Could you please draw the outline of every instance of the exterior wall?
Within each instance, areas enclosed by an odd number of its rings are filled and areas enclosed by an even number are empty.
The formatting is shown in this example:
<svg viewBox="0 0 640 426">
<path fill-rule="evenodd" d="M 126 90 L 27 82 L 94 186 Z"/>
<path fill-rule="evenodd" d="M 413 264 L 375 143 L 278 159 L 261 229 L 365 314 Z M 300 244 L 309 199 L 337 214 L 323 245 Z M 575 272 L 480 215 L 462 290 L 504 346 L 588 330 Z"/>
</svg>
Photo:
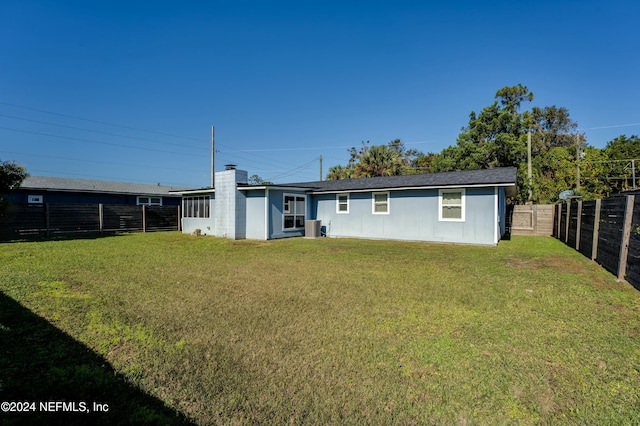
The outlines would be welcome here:
<svg viewBox="0 0 640 426">
<path fill-rule="evenodd" d="M 215 236 L 233 239 L 242 239 L 246 238 L 246 199 L 244 192 L 237 190 L 237 183 L 247 183 L 248 175 L 246 171 L 233 169 L 215 173 L 216 191 L 215 231 Z"/>
<path fill-rule="evenodd" d="M 200 229 L 202 235 L 215 235 L 215 193 L 203 193 L 202 195 L 210 195 L 210 201 L 209 207 L 210 211 L 210 218 L 201 218 L 181 217 L 182 233 L 189 234 L 193 233 L 196 229 Z"/>
<path fill-rule="evenodd" d="M 304 229 L 300 230 L 284 231 L 283 228 L 283 224 L 284 194 L 306 195 L 304 192 L 296 191 L 270 190 L 269 195 L 268 212 L 269 210 L 269 239 L 275 239 L 293 237 L 304 236 Z M 310 206 L 313 197 L 307 195 L 306 209 L 306 214 L 305 219 L 310 219 Z"/>
<path fill-rule="evenodd" d="M 265 218 L 265 204 L 266 206 L 265 193 L 269 191 L 261 190 L 245 191 L 246 203 L 246 239 L 252 239 L 265 240 L 268 234 L 265 231 L 265 227 L 268 225 Z"/>
<path fill-rule="evenodd" d="M 465 220 L 461 222 L 439 221 L 439 193 L 437 189 L 427 190 L 389 191 L 389 214 L 372 214 L 372 192 L 349 193 L 349 214 L 336 214 L 336 194 L 314 195 L 312 205 L 312 219 L 319 219 L 328 237 L 346 237 L 409 240 L 496 245 L 497 224 L 496 193 L 494 186 L 489 188 L 467 188 L 465 194 Z"/>
<path fill-rule="evenodd" d="M 145 196 L 145 194 L 126 194 L 104 193 L 43 190 L 23 188 L 14 191 L 7 197 L 10 202 L 16 204 L 28 203 L 28 195 L 43 195 L 43 203 L 58 204 L 107 204 L 130 205 L 136 205 L 138 195 Z M 150 195 L 154 197 L 162 197 L 162 206 L 179 206 L 181 200 L 180 196 Z"/>
<path fill-rule="evenodd" d="M 498 241 L 505 235 L 506 231 L 506 195 L 504 187 L 499 187 L 495 189 L 497 189 L 498 195 L 498 226 L 499 230 Z"/>
</svg>

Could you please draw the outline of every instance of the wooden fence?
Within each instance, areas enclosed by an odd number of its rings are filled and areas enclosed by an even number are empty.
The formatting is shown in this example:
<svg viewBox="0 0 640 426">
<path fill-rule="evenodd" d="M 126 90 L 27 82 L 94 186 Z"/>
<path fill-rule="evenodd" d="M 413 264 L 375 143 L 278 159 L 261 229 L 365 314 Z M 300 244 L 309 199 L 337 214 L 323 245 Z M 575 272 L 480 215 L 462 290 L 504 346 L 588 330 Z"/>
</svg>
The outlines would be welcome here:
<svg viewBox="0 0 640 426">
<path fill-rule="evenodd" d="M 514 205 L 511 214 L 511 235 L 551 236 L 553 233 L 553 225 L 554 205 Z"/>
<path fill-rule="evenodd" d="M 92 204 L 43 204 L 37 205 L 15 204 L 10 206 L 0 218 L 0 239 L 7 240 L 29 238 L 124 232 L 170 231 L 180 229 L 180 206 L 148 206 L 126 205 Z"/>
<path fill-rule="evenodd" d="M 571 200 L 565 203 L 557 204 L 555 208 L 553 236 L 579 251 L 584 255 L 597 262 L 620 279 L 624 279 L 635 287 L 640 290 L 640 196 L 636 201 L 636 196 L 633 194 L 617 196 L 606 199 L 591 201 L 581 201 Z"/>
</svg>

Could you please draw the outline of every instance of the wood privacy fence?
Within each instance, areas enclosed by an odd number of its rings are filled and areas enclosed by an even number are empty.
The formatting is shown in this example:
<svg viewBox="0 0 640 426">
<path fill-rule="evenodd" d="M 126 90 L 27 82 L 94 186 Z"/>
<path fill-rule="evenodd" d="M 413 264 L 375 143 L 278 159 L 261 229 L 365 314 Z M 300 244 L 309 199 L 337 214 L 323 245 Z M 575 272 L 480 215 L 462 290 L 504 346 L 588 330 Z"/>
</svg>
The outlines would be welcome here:
<svg viewBox="0 0 640 426">
<path fill-rule="evenodd" d="M 579 251 L 584 255 L 597 262 L 620 279 L 624 279 L 635 287 L 640 290 L 640 198 L 633 194 L 617 196 L 606 199 L 591 201 L 581 201 L 571 200 L 565 203 L 557 204 L 555 208 L 553 236 Z"/>
<path fill-rule="evenodd" d="M 15 204 L 10 206 L 0 218 L 0 239 L 14 239 L 108 233 L 119 232 L 138 232 L 180 230 L 180 206 L 150 206 L 95 204 L 42 204 L 38 205 L 20 204 Z"/>
<path fill-rule="evenodd" d="M 547 236 L 553 235 L 553 218 L 555 205 L 514 205 L 510 213 L 511 217 L 511 235 Z"/>
</svg>

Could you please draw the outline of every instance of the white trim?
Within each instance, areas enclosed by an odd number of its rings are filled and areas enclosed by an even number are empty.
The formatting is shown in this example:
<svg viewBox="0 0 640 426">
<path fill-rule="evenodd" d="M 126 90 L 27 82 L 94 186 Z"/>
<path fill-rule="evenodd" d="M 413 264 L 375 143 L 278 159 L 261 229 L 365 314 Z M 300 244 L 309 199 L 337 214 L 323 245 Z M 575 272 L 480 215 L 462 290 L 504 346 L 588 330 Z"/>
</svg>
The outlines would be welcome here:
<svg viewBox="0 0 640 426">
<path fill-rule="evenodd" d="M 445 189 L 440 189 L 438 195 L 438 221 L 455 222 L 464 222 L 466 215 L 466 192 L 465 188 L 449 188 Z M 455 193 L 461 193 L 461 205 L 460 203 L 461 211 L 461 218 L 444 218 L 442 214 L 443 208 L 446 204 L 443 203 L 443 193 Z"/>
<path fill-rule="evenodd" d="M 270 189 L 274 190 L 295 191 L 308 191 L 313 188 L 308 187 L 304 187 L 282 186 L 273 185 L 265 186 L 266 185 L 258 186 L 247 186 L 243 185 L 236 188 L 240 191 L 257 190 Z"/>
<path fill-rule="evenodd" d="M 304 216 L 306 221 L 307 215 L 307 195 L 303 194 L 287 193 L 283 193 L 282 203 L 282 231 L 284 232 L 304 230 L 304 224 L 300 227 L 295 227 L 296 217 L 299 216 Z M 297 213 L 296 206 L 296 197 L 304 198 L 304 212 L 302 215 Z M 285 199 L 287 196 L 294 197 L 293 204 L 293 209 L 289 213 L 285 212 Z M 285 228 L 285 216 L 294 216 L 294 228 Z"/>
<path fill-rule="evenodd" d="M 264 232 L 265 240 L 269 240 L 269 213 L 268 215 L 269 209 L 269 189 L 265 187 L 265 204 L 264 208 L 265 222 L 265 230 Z"/>
<path fill-rule="evenodd" d="M 307 189 L 311 195 L 316 195 L 336 193 L 367 192 L 385 192 L 390 191 L 432 189 L 453 189 L 476 188 L 491 188 L 496 186 L 501 187 L 515 187 L 515 184 L 511 183 L 507 183 L 503 184 L 499 183 L 500 184 L 480 184 L 460 185 L 442 186 L 444 185 L 426 186 L 396 187 L 375 188 L 363 189 L 328 190 L 324 190 L 316 191 Z"/>
<path fill-rule="evenodd" d="M 43 204 L 43 195 L 28 195 L 28 203 L 31 204 Z"/>
<path fill-rule="evenodd" d="M 349 193 L 338 193 L 340 194 L 336 194 L 336 214 L 349 214 L 350 202 L 350 198 Z M 341 203 L 340 202 L 340 197 L 346 196 L 346 210 L 341 211 L 340 208 Z"/>
<path fill-rule="evenodd" d="M 136 198 L 136 203 L 137 205 L 158 206 L 162 206 L 163 204 L 163 198 L 162 196 L 142 195 L 138 195 Z M 151 199 L 155 198 L 159 199 L 159 203 L 153 203 L 152 204 Z M 141 202 L 140 198 L 144 198 L 148 199 L 148 202 Z"/>
<path fill-rule="evenodd" d="M 202 194 L 206 194 L 215 193 L 215 189 L 208 188 L 210 189 L 201 189 L 191 190 L 181 191 L 171 192 L 178 195 L 189 195 Z"/>
<path fill-rule="evenodd" d="M 500 221 L 499 202 L 499 198 L 498 189 L 497 185 L 494 189 L 494 224 L 495 228 L 494 239 L 494 244 L 498 244 L 500 236 Z"/>
<path fill-rule="evenodd" d="M 386 215 L 390 214 L 390 195 L 389 191 L 375 191 L 377 192 L 372 192 L 371 198 L 372 202 L 372 214 L 377 215 Z M 375 196 L 378 195 L 382 195 L 382 194 L 386 195 L 386 211 L 382 212 L 376 212 L 376 208 L 375 210 L 376 205 Z M 381 204 L 383 203 L 378 203 Z"/>
</svg>

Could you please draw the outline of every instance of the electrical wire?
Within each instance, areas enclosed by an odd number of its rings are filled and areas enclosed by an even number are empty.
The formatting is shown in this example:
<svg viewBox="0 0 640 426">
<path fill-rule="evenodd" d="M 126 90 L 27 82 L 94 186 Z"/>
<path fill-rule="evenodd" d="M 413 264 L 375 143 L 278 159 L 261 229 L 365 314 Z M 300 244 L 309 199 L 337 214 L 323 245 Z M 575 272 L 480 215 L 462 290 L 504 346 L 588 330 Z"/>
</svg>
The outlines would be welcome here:
<svg viewBox="0 0 640 426">
<path fill-rule="evenodd" d="M 84 121 L 89 122 L 106 125 L 144 132 L 166 136 L 182 139 L 191 140 L 201 142 L 200 139 L 182 136 L 166 133 L 156 131 L 117 124 L 96 120 L 79 117 L 67 114 L 58 113 L 40 109 L 33 108 L 5 102 L 0 102 L 0 105 L 4 105 L 23 109 L 38 112 Z"/>
<path fill-rule="evenodd" d="M 202 155 L 191 154 L 182 152 L 168 151 L 141 147 L 129 145 L 84 139 L 66 136 L 62 136 L 44 133 L 25 130 L 11 128 L 0 126 L 0 129 L 31 134 L 43 136 L 54 137 L 63 139 L 72 140 L 83 142 L 99 144 L 134 149 L 172 154 L 189 156 L 200 157 Z"/>
<path fill-rule="evenodd" d="M 194 149 L 207 150 L 210 148 L 205 147 L 190 145 L 179 144 L 167 142 L 124 135 L 82 128 L 78 127 L 59 124 L 30 119 L 8 115 L 0 114 L 0 117 L 8 118 L 30 122 L 71 129 L 78 130 L 100 134 L 125 138 L 156 143 L 175 146 L 184 147 Z"/>
</svg>

